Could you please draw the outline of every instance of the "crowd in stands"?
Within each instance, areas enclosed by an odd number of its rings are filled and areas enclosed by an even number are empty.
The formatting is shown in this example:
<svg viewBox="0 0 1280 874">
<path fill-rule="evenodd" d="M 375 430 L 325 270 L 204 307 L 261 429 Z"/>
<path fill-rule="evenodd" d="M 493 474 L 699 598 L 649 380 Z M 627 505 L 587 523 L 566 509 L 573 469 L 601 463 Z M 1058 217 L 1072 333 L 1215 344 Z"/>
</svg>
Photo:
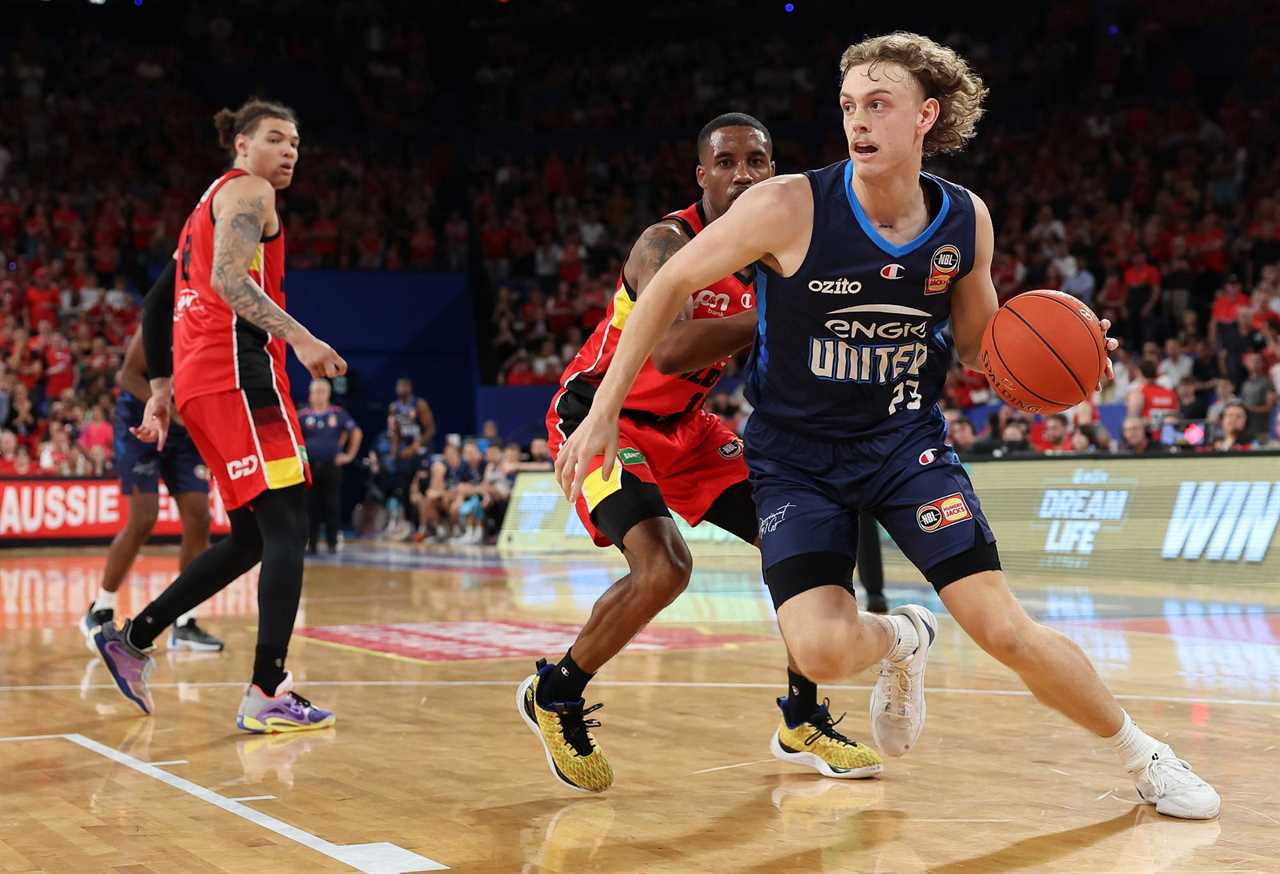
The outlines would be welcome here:
<svg viewBox="0 0 1280 874">
<path fill-rule="evenodd" d="M 21 122 L 0 127 L 0 475 L 109 473 L 114 375 L 137 318 L 137 296 L 164 264 L 192 202 L 225 164 L 213 147 L 211 81 L 262 71 L 261 57 L 288 56 L 290 76 L 328 84 L 292 92 L 325 94 L 296 106 L 303 120 L 302 173 L 277 202 L 289 236 L 290 267 L 464 271 L 478 294 L 486 378 L 510 385 L 552 384 L 606 311 L 630 245 L 648 223 L 695 200 L 693 135 L 707 119 L 728 109 L 752 112 L 772 128 L 780 173 L 832 162 L 845 154 L 832 88 L 841 35 L 777 29 L 747 53 L 696 38 L 679 18 L 733 10 L 730 0 L 713 0 L 698 10 L 664 12 L 669 38 L 610 40 L 557 52 L 574 38 L 555 24 L 572 3 L 533 13 L 494 8 L 466 24 L 483 38 L 440 47 L 424 23 L 405 24 L 363 2 L 340 3 L 331 15 L 301 16 L 296 4 L 263 2 L 252 16 L 290 15 L 289 39 L 252 24 L 249 13 L 191 4 L 179 15 L 183 50 L 168 27 L 119 39 L 98 24 L 75 20 L 42 29 L 24 24 L 0 37 L 0 115 Z M 951 33 L 943 39 L 967 55 L 992 89 L 989 112 L 968 150 L 926 166 L 979 192 L 992 210 L 998 241 L 992 271 L 1001 301 L 1031 288 L 1058 288 L 1077 296 L 1114 324 L 1116 377 L 1089 405 L 1038 421 L 1001 407 L 970 429 L 959 413 L 984 408 L 992 399 L 984 378 L 956 367 L 946 387 L 953 439 L 974 453 L 1160 451 L 1166 448 L 1241 448 L 1276 444 L 1280 356 L 1280 95 L 1271 87 L 1280 53 L 1257 6 L 1230 3 L 1240 51 L 1199 64 L 1190 49 L 1208 37 L 1192 5 L 1175 3 L 1099 32 L 1088 7 L 1064 4 L 987 43 Z M 480 515 L 501 503 L 500 472 L 517 464 L 514 452 L 489 435 L 467 442 L 399 443 L 394 424 L 367 464 L 415 536 L 474 538 Z M 732 369 L 708 406 L 739 429 L 750 412 Z M 1096 410 L 1107 402 L 1125 404 L 1128 417 L 1118 435 L 1106 432 Z M 538 50 L 492 16 L 521 15 L 543 42 Z M 443 118 L 466 138 L 424 137 Z"/>
</svg>

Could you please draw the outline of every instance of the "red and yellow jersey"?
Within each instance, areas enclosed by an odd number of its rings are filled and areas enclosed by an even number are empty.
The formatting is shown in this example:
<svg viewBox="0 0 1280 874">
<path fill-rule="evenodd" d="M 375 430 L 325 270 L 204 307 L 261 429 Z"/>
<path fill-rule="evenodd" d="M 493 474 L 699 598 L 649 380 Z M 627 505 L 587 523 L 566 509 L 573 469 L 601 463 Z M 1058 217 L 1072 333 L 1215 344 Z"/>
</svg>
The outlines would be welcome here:
<svg viewBox="0 0 1280 874">
<path fill-rule="evenodd" d="M 615 353 L 620 337 L 638 296 L 620 272 L 615 292 L 605 316 L 561 376 L 561 388 L 553 401 L 553 409 L 563 412 L 563 418 L 570 420 L 584 415 Z M 718 382 L 727 362 L 727 358 L 710 367 L 688 373 L 667 375 L 660 373 L 650 360 L 646 360 L 624 402 L 623 415 L 637 414 L 641 417 L 667 419 L 691 413 L 701 408 L 703 400 Z M 692 319 L 722 318 L 753 309 L 755 305 L 754 270 L 748 270 L 721 279 L 693 295 Z M 665 216 L 664 220 L 679 223 L 691 239 L 707 224 L 699 201 L 688 208 Z"/>
<path fill-rule="evenodd" d="M 179 236 L 173 322 L 173 390 L 179 406 L 194 397 L 231 390 L 269 388 L 284 398 L 290 393 L 285 367 L 286 343 L 238 316 L 211 286 L 214 237 L 213 197 L 228 181 L 248 173 L 235 168 L 217 179 L 206 191 L 186 221 Z M 283 224 L 274 236 L 261 240 L 248 273 L 282 310 L 286 305 L 283 288 L 285 249 Z"/>
</svg>

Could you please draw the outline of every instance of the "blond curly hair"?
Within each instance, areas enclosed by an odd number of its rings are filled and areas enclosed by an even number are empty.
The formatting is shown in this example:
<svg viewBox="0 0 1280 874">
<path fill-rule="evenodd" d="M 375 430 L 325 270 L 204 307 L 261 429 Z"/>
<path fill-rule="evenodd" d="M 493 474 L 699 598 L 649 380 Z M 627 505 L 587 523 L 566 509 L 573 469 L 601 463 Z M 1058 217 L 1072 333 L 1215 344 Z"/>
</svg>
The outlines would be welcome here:
<svg viewBox="0 0 1280 874">
<path fill-rule="evenodd" d="M 909 72 L 927 97 L 935 98 L 940 106 L 939 117 L 924 138 L 923 151 L 924 157 L 961 150 L 976 134 L 976 125 L 984 113 L 983 102 L 988 92 L 981 79 L 955 51 L 925 36 L 902 31 L 866 39 L 848 47 L 840 58 L 840 77 L 842 83 L 850 68 L 870 63 L 873 67 L 885 63 L 897 64 Z"/>
</svg>

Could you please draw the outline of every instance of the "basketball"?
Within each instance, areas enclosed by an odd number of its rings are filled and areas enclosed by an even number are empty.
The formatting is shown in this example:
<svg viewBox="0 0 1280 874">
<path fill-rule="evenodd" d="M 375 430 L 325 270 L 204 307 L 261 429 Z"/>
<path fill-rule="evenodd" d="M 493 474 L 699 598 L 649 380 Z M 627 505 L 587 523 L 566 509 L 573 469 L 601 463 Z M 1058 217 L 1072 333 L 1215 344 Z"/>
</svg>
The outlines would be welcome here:
<svg viewBox="0 0 1280 874">
<path fill-rule="evenodd" d="M 1049 414 L 1065 410 L 1088 399 L 1100 381 L 1106 366 L 1105 338 L 1097 317 L 1087 305 L 1069 294 L 1052 290 L 1034 290 L 1015 296 L 999 309 L 989 323 L 982 338 L 981 358 L 985 374 L 994 391 L 1003 401 L 1028 413 Z"/>
</svg>

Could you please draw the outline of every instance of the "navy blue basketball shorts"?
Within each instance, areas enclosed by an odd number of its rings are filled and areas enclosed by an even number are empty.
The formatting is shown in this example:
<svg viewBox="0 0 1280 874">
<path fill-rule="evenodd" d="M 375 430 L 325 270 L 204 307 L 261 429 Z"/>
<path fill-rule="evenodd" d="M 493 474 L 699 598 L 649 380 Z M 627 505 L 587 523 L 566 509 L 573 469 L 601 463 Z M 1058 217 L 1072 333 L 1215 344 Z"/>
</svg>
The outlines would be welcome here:
<svg viewBox="0 0 1280 874">
<path fill-rule="evenodd" d="M 187 430 L 176 423 L 170 424 L 163 453 L 158 451 L 156 445 L 143 442 L 130 434 L 126 423 L 118 418 L 114 423 L 116 464 L 122 495 L 157 494 L 159 481 L 163 479 L 169 493 L 175 495 L 191 492 L 209 493 L 209 473 Z"/>
<path fill-rule="evenodd" d="M 870 510 L 907 557 L 939 592 L 947 585 L 972 574 L 1000 568 L 995 539 L 968 476 L 953 449 L 944 443 L 945 429 L 940 417 L 925 417 L 887 434 L 850 441 L 824 441 L 782 430 L 756 415 L 751 418 L 745 435 L 745 454 L 759 518 L 763 573 L 776 607 L 807 589 L 836 584 L 853 591 L 852 578 L 857 555 L 858 511 Z"/>
</svg>

